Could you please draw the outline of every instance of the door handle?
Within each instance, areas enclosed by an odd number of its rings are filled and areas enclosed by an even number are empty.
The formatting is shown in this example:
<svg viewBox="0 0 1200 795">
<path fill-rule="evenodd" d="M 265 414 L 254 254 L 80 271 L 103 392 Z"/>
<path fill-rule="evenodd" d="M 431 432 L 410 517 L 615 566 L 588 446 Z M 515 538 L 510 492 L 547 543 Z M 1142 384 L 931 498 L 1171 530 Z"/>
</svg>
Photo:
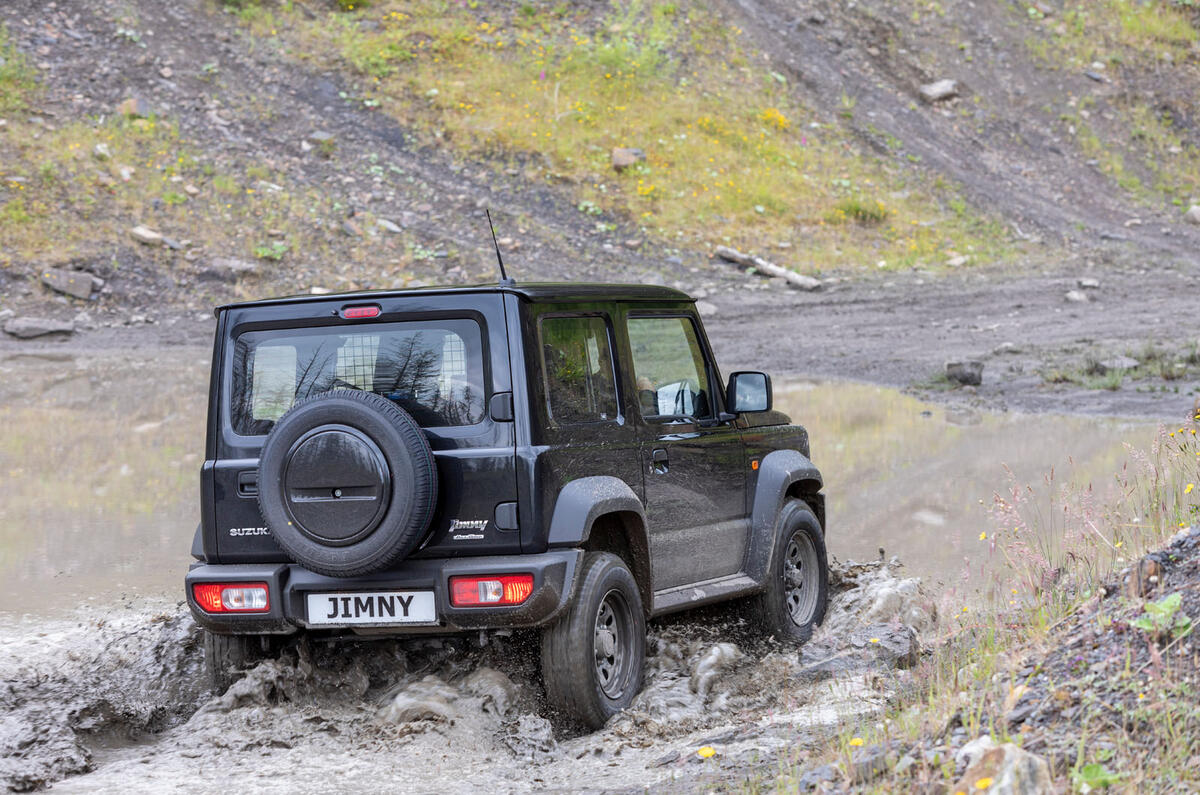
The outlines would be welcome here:
<svg viewBox="0 0 1200 795">
<path fill-rule="evenodd" d="M 652 451 L 651 460 L 652 458 L 652 469 L 655 474 L 667 474 L 669 467 L 669 462 L 667 450 L 663 448 L 657 448 Z"/>
</svg>

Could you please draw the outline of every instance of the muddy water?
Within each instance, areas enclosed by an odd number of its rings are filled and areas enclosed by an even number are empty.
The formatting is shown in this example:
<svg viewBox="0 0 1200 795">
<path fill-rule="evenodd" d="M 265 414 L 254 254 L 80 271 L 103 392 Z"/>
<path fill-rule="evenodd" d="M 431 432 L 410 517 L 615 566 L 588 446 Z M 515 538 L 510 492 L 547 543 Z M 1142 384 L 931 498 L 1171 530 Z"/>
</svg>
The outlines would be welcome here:
<svg viewBox="0 0 1200 795">
<path fill-rule="evenodd" d="M 995 492 L 1003 492 L 1011 477 L 1020 483 L 1039 484 L 1052 469 L 1058 482 L 1092 483 L 1104 495 L 1126 456 L 1125 443 L 1147 448 L 1158 426 L 1145 421 L 1073 416 L 1001 414 L 924 403 L 892 389 L 854 383 L 817 383 L 794 380 L 775 384 L 775 405 L 809 430 L 812 456 L 825 478 L 830 549 L 839 556 L 863 560 L 877 558 L 879 547 L 902 558 L 908 571 L 931 584 L 957 577 L 964 571 L 964 561 L 981 562 L 987 545 L 979 542 L 979 533 L 988 529 L 987 509 Z"/>
<path fill-rule="evenodd" d="M 760 638 L 732 610 L 710 609 L 654 623 L 649 641 L 645 689 L 631 708 L 598 733 L 577 737 L 552 723 L 542 704 L 534 637 L 431 639 L 340 645 L 302 642 L 257 667 L 222 697 L 206 691 L 200 671 L 200 637 L 179 598 L 193 528 L 207 370 L 205 351 L 178 349 L 103 356 L 0 359 L 0 679 L 0 784 L 23 788 L 53 785 L 61 791 L 224 791 L 249 784 L 254 791 L 307 792 L 355 789 L 399 791 L 695 789 L 775 773 L 821 741 L 832 724 L 877 713 L 908 674 L 883 662 L 913 658 L 921 637 L 937 629 L 933 595 L 912 573 L 935 579 L 960 569 L 984 521 L 982 505 L 1003 482 L 1003 463 L 1030 480 L 1074 454 L 1078 473 L 1102 479 L 1115 468 L 1123 439 L 1139 442 L 1152 431 L 1145 425 L 1064 418 L 992 416 L 928 406 L 889 390 L 853 384 L 777 383 L 777 404 L 812 431 L 814 457 L 827 475 L 832 550 L 841 557 L 876 558 L 880 545 L 907 561 L 905 571 L 877 563 L 836 570 L 837 589 L 824 626 L 801 651 Z M 716 751 L 708 760 L 696 753 L 707 745 Z"/>
</svg>

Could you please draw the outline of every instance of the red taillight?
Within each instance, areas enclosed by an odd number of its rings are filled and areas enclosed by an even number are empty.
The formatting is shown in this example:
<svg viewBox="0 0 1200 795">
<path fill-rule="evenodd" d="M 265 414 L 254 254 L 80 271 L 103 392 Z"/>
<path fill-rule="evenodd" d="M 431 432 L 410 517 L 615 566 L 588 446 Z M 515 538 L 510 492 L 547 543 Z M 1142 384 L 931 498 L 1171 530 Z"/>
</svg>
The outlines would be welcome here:
<svg viewBox="0 0 1200 795">
<path fill-rule="evenodd" d="M 343 308 L 340 315 L 345 319 L 366 319 L 378 317 L 381 311 L 380 307 L 376 305 L 363 305 L 359 306 L 352 306 Z"/>
<path fill-rule="evenodd" d="M 269 589 L 266 583 L 199 583 L 193 585 L 193 597 L 202 610 L 209 613 L 253 612 L 269 612 Z"/>
<path fill-rule="evenodd" d="M 460 576 L 451 577 L 449 581 L 451 605 L 455 607 L 486 606 L 504 606 L 519 605 L 529 598 L 533 590 L 533 574 L 516 574 L 514 575 Z"/>
</svg>

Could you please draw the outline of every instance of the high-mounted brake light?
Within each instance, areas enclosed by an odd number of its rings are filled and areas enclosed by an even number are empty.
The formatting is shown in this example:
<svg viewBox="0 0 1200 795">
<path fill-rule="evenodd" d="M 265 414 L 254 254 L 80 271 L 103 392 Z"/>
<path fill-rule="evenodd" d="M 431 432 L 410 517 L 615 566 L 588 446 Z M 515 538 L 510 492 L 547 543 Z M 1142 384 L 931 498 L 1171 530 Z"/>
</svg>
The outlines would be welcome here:
<svg viewBox="0 0 1200 795">
<path fill-rule="evenodd" d="M 460 576 L 451 577 L 449 581 L 451 605 L 455 607 L 488 606 L 506 606 L 519 605 L 528 599 L 533 590 L 533 574 L 515 574 L 513 575 Z"/>
<path fill-rule="evenodd" d="M 193 595 L 197 604 L 207 613 L 264 612 L 269 611 L 269 589 L 266 583 L 198 583 L 193 585 Z"/>
<path fill-rule="evenodd" d="M 366 319 L 378 317 L 381 311 L 379 305 L 361 305 L 344 307 L 341 311 L 341 315 L 343 319 Z"/>
</svg>

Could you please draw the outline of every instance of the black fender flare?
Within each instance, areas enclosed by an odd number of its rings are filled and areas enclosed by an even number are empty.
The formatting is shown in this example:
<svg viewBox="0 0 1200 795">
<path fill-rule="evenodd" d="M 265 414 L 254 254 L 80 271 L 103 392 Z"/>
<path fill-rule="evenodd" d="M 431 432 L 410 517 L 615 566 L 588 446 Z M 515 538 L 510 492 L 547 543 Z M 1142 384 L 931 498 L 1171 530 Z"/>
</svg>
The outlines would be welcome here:
<svg viewBox="0 0 1200 795">
<path fill-rule="evenodd" d="M 641 501 L 627 483 L 613 476 L 589 476 L 570 481 L 559 492 L 552 515 L 547 537 L 549 548 L 581 546 L 588 541 L 593 524 L 597 518 L 610 513 L 631 512 L 640 518 L 643 530 L 646 526 L 645 511 Z"/>
<path fill-rule="evenodd" d="M 747 552 L 746 573 L 757 582 L 763 582 L 769 569 L 777 531 L 777 519 L 790 488 L 797 483 L 804 483 L 804 492 L 815 494 L 823 487 L 823 480 L 820 472 L 808 457 L 795 450 L 776 450 L 766 455 L 760 463 L 751 516 L 751 537 Z M 824 517 L 819 515 L 821 522 L 824 532 Z"/>
</svg>

